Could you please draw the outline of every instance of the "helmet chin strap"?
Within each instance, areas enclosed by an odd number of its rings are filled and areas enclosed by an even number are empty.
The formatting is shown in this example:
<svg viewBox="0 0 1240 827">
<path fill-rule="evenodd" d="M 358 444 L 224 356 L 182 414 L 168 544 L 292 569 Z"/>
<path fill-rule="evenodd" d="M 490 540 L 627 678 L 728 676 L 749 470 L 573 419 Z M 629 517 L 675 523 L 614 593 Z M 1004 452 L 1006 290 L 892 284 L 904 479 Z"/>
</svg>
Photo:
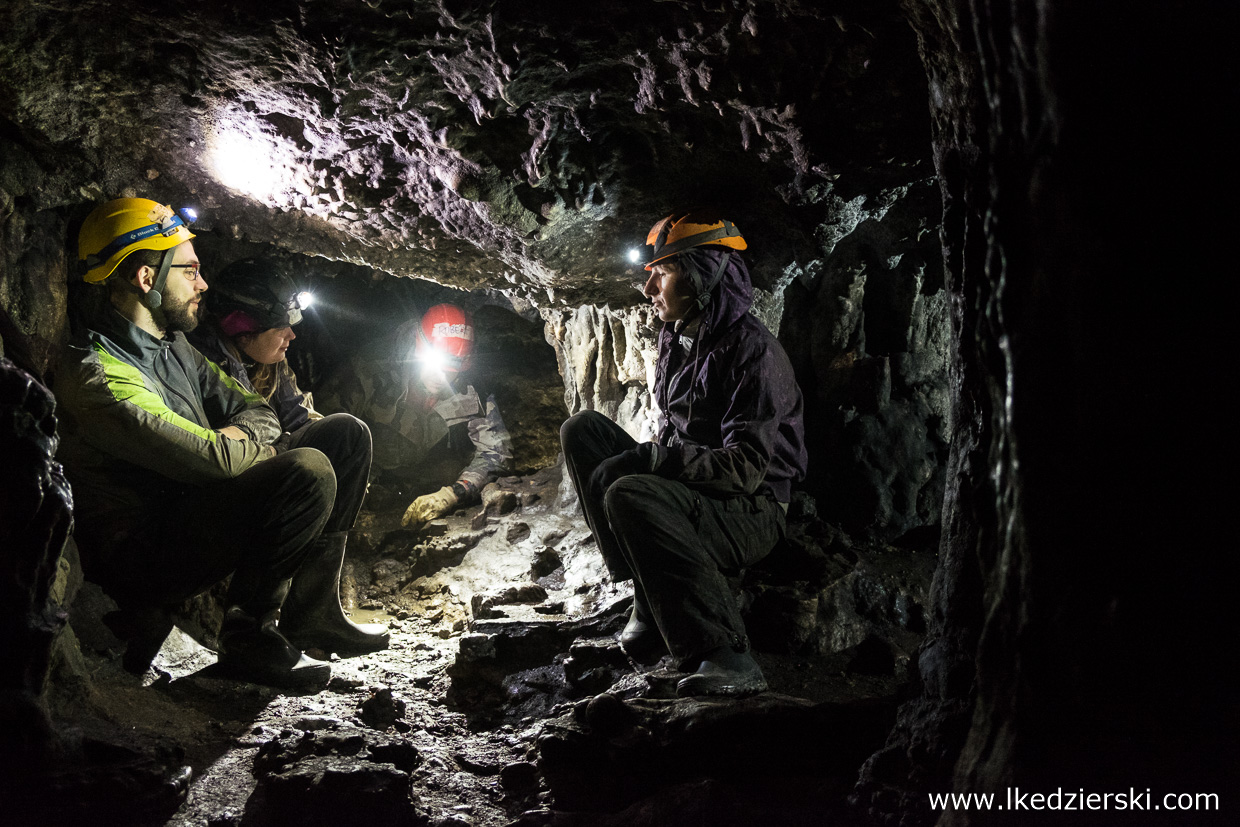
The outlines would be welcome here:
<svg viewBox="0 0 1240 827">
<path fill-rule="evenodd" d="M 691 279 L 699 289 L 695 300 L 695 306 L 699 311 L 705 308 L 710 301 L 714 289 L 719 283 L 730 260 L 730 255 L 723 255 L 713 275 L 707 283 L 702 283 L 702 272 L 698 265 L 698 260 L 690 254 L 682 254 L 683 263 L 692 270 Z"/>
<path fill-rule="evenodd" d="M 144 305 L 151 310 L 159 309 L 162 304 L 162 294 L 165 287 L 167 278 L 174 256 L 174 247 L 164 251 L 157 277 L 150 291 L 146 292 L 141 299 Z"/>
</svg>

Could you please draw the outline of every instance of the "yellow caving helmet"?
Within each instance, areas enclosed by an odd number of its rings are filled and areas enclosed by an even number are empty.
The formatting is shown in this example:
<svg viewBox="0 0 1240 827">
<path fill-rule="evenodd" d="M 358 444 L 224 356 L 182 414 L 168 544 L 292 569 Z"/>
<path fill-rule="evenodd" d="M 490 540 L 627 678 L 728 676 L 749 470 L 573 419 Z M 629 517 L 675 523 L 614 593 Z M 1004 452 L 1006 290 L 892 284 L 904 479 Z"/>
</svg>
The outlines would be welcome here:
<svg viewBox="0 0 1240 827">
<path fill-rule="evenodd" d="M 648 233 L 646 244 L 653 247 L 652 259 L 644 265 L 646 270 L 651 270 L 653 264 L 663 259 L 679 254 L 690 248 L 705 245 L 717 245 L 739 250 L 747 250 L 747 244 L 734 224 L 708 211 L 691 211 L 686 213 L 674 213 L 657 222 Z"/>
<path fill-rule="evenodd" d="M 107 279 L 124 257 L 135 250 L 144 249 L 166 251 L 194 238 L 188 226 L 196 217 L 192 210 L 185 209 L 179 214 L 166 205 L 145 198 L 122 198 L 107 202 L 95 208 L 85 220 L 79 233 L 79 258 L 86 262 L 87 271 L 83 279 L 89 283 L 98 283 Z"/>
</svg>

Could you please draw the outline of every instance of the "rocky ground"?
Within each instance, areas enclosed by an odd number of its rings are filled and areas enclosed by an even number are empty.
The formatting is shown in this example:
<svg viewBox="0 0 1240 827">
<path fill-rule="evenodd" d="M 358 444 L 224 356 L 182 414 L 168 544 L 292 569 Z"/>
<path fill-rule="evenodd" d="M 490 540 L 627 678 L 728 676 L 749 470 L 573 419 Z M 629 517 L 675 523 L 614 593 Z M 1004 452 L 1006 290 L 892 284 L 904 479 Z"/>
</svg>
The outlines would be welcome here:
<svg viewBox="0 0 1240 827">
<path fill-rule="evenodd" d="M 859 549 L 814 516 L 812 502 L 798 501 L 789 541 L 761 571 L 747 572 L 736 584 L 772 691 L 737 703 L 674 698 L 677 675 L 666 662 L 646 672 L 630 664 L 613 640 L 627 616 L 629 593 L 610 582 L 557 467 L 530 476 L 507 478 L 487 488 L 482 504 L 412 531 L 398 525 L 406 493 L 376 487 L 352 541 L 343 601 L 358 620 L 387 622 L 393 637 L 388 651 L 334 662 L 331 682 L 321 691 L 298 695 L 212 677 L 211 630 L 217 606 L 208 598 L 187 609 L 176 630 L 145 677 L 137 678 L 120 669 L 118 643 L 98 620 L 108 601 L 90 584 L 82 585 L 70 610 L 71 628 L 59 648 L 51 706 L 96 760 L 89 772 L 67 770 L 59 782 L 69 794 L 53 809 L 62 822 L 189 825 L 361 824 L 494 825 L 654 824 L 847 823 L 846 798 L 861 761 L 882 746 L 914 666 L 933 555 L 908 549 Z"/>
</svg>

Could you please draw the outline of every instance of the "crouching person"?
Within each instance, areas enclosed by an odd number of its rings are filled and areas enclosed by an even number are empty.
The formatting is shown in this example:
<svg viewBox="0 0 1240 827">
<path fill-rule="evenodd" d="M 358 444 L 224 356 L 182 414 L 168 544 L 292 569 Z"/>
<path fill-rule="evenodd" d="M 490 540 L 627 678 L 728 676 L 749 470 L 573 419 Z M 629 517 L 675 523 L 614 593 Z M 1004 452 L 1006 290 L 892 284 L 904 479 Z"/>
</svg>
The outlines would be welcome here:
<svg viewBox="0 0 1240 827">
<path fill-rule="evenodd" d="M 355 624 L 344 613 L 339 600 L 340 579 L 348 537 L 365 498 L 372 459 L 372 442 L 369 428 L 358 418 L 345 413 L 324 416 L 315 410 L 311 395 L 301 391 L 286 357 L 307 296 L 269 260 L 249 258 L 232 263 L 212 279 L 211 290 L 205 295 L 206 313 L 201 324 L 188 334 L 191 342 L 243 388 L 260 396 L 276 411 L 283 433 L 275 443 L 278 449 L 314 448 L 326 454 L 336 477 L 336 496 L 323 530 L 292 582 L 281 612 L 280 628 L 291 641 L 302 648 L 332 652 L 345 657 L 381 650 L 389 646 L 389 633 L 379 624 Z"/>
<path fill-rule="evenodd" d="M 767 689 L 762 671 L 749 653 L 748 638 L 726 576 L 766 556 L 783 534 L 791 484 L 804 477 L 807 459 L 803 438 L 802 399 L 788 357 L 772 334 L 751 314 L 752 288 L 747 270 L 737 251 L 747 247 L 734 225 L 711 214 L 675 214 L 655 224 L 646 243 L 654 247 L 644 290 L 661 322 L 654 394 L 663 419 L 658 441 L 639 443 L 608 418 L 590 410 L 571 417 L 560 430 L 566 463 L 593 534 L 615 580 L 633 580 L 634 604 L 620 643 L 637 662 L 651 663 L 670 651 L 682 670 L 693 673 L 678 683 L 678 695 L 747 695 Z"/>
<path fill-rule="evenodd" d="M 55 382 L 63 435 L 60 454 L 74 492 L 76 533 L 86 574 L 116 600 L 120 609 L 106 620 L 127 643 L 124 664 L 131 672 L 145 671 L 171 628 L 170 608 L 230 576 L 228 607 L 220 632 L 219 670 L 237 678 L 281 686 L 320 686 L 330 677 L 330 666 L 305 656 L 280 629 L 280 608 L 328 520 L 336 498 L 337 479 L 328 457 L 314 448 L 276 450 L 281 425 L 272 408 L 199 354 L 183 335 L 197 325 L 202 294 L 207 290 L 185 216 L 147 199 L 121 199 L 100 206 L 86 218 L 79 235 L 79 256 L 86 261 L 85 280 L 106 290 L 106 300 L 91 314 L 62 357 Z"/>
<path fill-rule="evenodd" d="M 481 395 L 469 379 L 476 331 L 470 314 L 454 304 L 439 304 L 400 325 L 393 336 L 385 336 L 364 346 L 324 384 L 323 409 L 343 410 L 361 417 L 370 426 L 375 443 L 376 482 L 425 487 L 428 482 L 440 488 L 415 498 L 406 509 L 401 524 L 413 528 L 480 501 L 482 489 L 510 466 L 513 455 L 511 438 L 493 395 Z"/>
</svg>

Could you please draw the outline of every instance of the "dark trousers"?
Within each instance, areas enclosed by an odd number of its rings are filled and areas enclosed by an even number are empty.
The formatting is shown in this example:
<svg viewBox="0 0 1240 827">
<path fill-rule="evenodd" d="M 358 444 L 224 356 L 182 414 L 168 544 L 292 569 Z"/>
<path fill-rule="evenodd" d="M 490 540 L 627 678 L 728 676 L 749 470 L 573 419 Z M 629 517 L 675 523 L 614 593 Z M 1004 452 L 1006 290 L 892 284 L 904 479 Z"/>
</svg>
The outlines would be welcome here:
<svg viewBox="0 0 1240 827">
<path fill-rule="evenodd" d="M 346 412 L 327 416 L 320 420 L 308 423 L 289 435 L 287 448 L 315 447 L 327 456 L 333 468 L 337 483 L 337 493 L 324 532 L 348 531 L 352 528 L 365 498 L 372 462 L 373 450 L 370 430 L 362 420 Z"/>
<path fill-rule="evenodd" d="M 726 577 L 766 556 L 785 532 L 785 513 L 771 495 L 716 497 L 695 490 L 682 483 L 649 474 L 626 475 L 601 492 L 590 483 L 594 471 L 603 460 L 636 446 L 636 442 L 609 418 L 590 410 L 574 415 L 561 427 L 561 441 L 569 474 L 578 493 L 585 516 L 614 579 L 633 579 L 635 595 L 650 611 L 671 652 L 684 668 L 696 668 L 700 656 L 725 644 L 743 652 L 749 647 L 744 625 Z"/>
<path fill-rule="evenodd" d="M 257 617 L 281 605 L 290 578 L 294 575 L 321 532 L 350 529 L 364 497 L 370 461 L 370 434 L 364 423 L 347 414 L 332 416 L 306 425 L 281 444 L 292 446 L 231 479 L 183 492 L 158 505 L 157 516 L 146 525 L 139 526 L 126 543 L 109 557 L 105 571 L 91 574 L 122 607 L 168 606 L 200 593 L 232 574 L 227 600 Z"/>
</svg>

